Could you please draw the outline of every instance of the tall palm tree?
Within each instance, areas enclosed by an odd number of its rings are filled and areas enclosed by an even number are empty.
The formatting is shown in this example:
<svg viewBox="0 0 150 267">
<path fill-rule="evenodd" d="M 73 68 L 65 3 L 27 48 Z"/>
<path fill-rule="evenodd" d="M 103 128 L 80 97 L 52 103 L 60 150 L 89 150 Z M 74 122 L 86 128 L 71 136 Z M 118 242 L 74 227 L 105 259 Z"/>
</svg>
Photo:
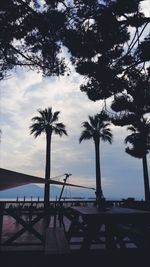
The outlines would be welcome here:
<svg viewBox="0 0 150 267">
<path fill-rule="evenodd" d="M 126 150 L 126 152 L 132 156 L 139 158 L 142 158 L 143 168 L 144 185 L 145 195 L 145 200 L 146 202 L 150 202 L 150 194 L 149 179 L 147 161 L 147 156 L 145 156 L 149 153 L 150 149 L 150 120 L 142 118 L 144 119 L 139 122 L 140 123 L 136 123 L 130 127 L 128 127 L 128 130 L 132 133 L 126 137 L 125 142 L 126 144 L 129 143 L 131 144 L 131 147 L 127 147 Z"/>
<path fill-rule="evenodd" d="M 60 138 L 63 134 L 67 135 L 66 128 L 65 130 L 65 125 L 62 123 L 57 123 L 59 116 L 60 111 L 52 112 L 52 108 L 51 107 L 44 110 L 38 110 L 40 116 L 33 117 L 31 120 L 35 122 L 30 126 L 31 132 L 30 130 L 30 134 L 34 134 L 35 139 L 36 138 L 43 133 L 46 135 L 46 159 L 45 178 L 47 182 L 50 178 L 51 168 L 51 143 L 52 135 L 53 133 L 60 136 Z M 49 201 L 49 191 L 50 187 L 49 183 L 47 183 L 45 184 L 44 195 L 44 203 L 45 207 L 48 207 Z"/>
<path fill-rule="evenodd" d="M 81 124 L 84 129 L 80 136 L 79 141 L 81 144 L 82 140 L 86 140 L 93 139 L 95 147 L 95 152 L 96 170 L 96 191 L 97 203 L 100 204 L 100 202 L 103 196 L 101 182 L 101 177 L 100 158 L 100 140 L 104 141 L 108 141 L 111 145 L 112 141 L 112 134 L 110 128 L 109 129 L 110 123 L 106 121 L 108 121 L 108 117 L 102 112 L 99 114 L 94 115 L 96 116 L 89 116 L 89 121 L 90 122 L 86 121 Z"/>
</svg>

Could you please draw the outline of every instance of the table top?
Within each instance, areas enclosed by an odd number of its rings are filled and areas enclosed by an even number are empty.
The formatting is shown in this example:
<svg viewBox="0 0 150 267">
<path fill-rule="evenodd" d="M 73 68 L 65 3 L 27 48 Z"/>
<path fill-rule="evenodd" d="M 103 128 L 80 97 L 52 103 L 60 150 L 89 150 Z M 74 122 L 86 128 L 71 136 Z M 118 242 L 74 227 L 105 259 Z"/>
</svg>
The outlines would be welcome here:
<svg viewBox="0 0 150 267">
<path fill-rule="evenodd" d="M 97 208 L 98 207 L 83 207 L 78 206 L 74 207 L 70 207 L 72 208 L 70 209 L 82 215 L 96 215 L 109 214 L 107 215 L 112 214 L 128 214 L 126 215 L 133 214 L 143 214 L 141 215 L 145 214 L 150 215 L 150 213 L 149 211 L 134 209 L 120 207 L 116 207 L 106 208 L 105 210 Z"/>
<path fill-rule="evenodd" d="M 95 207 L 71 207 L 72 212 L 77 215 L 82 217 L 85 221 L 93 222 L 94 221 L 99 221 L 105 223 L 138 223 L 145 223 L 149 225 L 150 225 L 150 212 L 148 211 L 134 209 L 119 207 L 106 208 L 106 210 L 99 209 Z"/>
</svg>

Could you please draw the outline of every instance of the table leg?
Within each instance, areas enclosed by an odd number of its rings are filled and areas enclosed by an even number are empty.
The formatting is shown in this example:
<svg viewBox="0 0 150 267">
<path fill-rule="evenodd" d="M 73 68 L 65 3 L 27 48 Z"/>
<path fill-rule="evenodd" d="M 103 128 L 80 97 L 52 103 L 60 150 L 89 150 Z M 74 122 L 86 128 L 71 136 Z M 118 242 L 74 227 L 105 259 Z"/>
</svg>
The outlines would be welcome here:
<svg viewBox="0 0 150 267">
<path fill-rule="evenodd" d="M 116 248 L 115 235 L 114 225 L 113 224 L 109 225 L 111 224 L 105 224 L 106 241 L 106 249 L 114 249 Z"/>
<path fill-rule="evenodd" d="M 71 223 L 69 229 L 67 233 L 67 239 L 69 242 L 71 238 L 77 231 L 78 226 L 79 224 L 79 216 L 75 215 L 71 220 Z"/>
<path fill-rule="evenodd" d="M 92 246 L 92 241 L 98 239 L 99 237 L 99 231 L 102 225 L 102 224 L 96 221 L 92 222 L 94 221 L 89 221 L 86 228 L 85 227 L 84 238 L 81 246 L 81 250 L 86 250 L 90 249 L 91 244 Z"/>
</svg>

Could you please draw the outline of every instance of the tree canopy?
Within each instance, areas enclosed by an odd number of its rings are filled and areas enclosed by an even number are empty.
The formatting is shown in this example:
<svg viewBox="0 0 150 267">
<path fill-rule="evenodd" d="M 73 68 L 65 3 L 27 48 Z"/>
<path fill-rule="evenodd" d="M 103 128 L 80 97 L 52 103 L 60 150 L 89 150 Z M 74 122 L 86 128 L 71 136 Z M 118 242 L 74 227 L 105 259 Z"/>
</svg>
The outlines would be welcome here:
<svg viewBox="0 0 150 267">
<path fill-rule="evenodd" d="M 26 1 L 20 0 L 8 0 L 4 1 L 1 1 L 0 6 L 1 19 L 0 20 L 0 46 L 1 68 L 1 79 L 5 76 L 7 70 L 11 69 L 15 66 L 24 66 L 28 67 L 32 69 L 42 70 L 44 75 L 56 75 L 63 74 L 65 69 L 64 61 L 63 57 L 58 57 L 61 51 L 60 38 L 63 26 L 66 20 L 65 14 L 55 8 L 51 7 L 45 2 L 45 6 L 41 7 L 37 5 L 37 1 L 30 0 Z"/>
<path fill-rule="evenodd" d="M 116 113 L 117 115 L 111 119 L 115 125 L 123 126 L 131 124 L 133 124 L 136 122 L 140 122 L 149 112 L 150 114 L 150 79 L 147 73 L 142 73 L 139 69 L 135 68 L 129 71 L 128 70 L 128 75 L 126 75 L 126 90 L 124 90 L 124 92 L 117 94 L 112 102 L 111 107 Z"/>
<path fill-rule="evenodd" d="M 133 66 L 143 64 L 149 60 L 150 35 L 145 35 L 145 31 L 150 23 L 150 18 L 145 17 L 140 8 L 141 0 L 114 0 L 106 0 L 102 1 L 98 0 L 71 0 L 45 0 L 41 1 L 31 0 L 6 0 L 0 2 L 0 12 L 1 16 L 0 23 L 0 52 L 1 62 L 0 79 L 4 78 L 9 70 L 16 66 L 24 66 L 33 69 L 41 70 L 45 76 L 60 75 L 64 74 L 67 68 L 62 50 L 63 46 L 67 47 L 71 57 L 72 62 L 78 72 L 86 77 L 85 83 L 81 85 L 81 90 L 87 93 L 88 97 L 92 100 L 105 99 L 113 94 L 123 90 L 124 84 L 123 75 Z"/>
</svg>

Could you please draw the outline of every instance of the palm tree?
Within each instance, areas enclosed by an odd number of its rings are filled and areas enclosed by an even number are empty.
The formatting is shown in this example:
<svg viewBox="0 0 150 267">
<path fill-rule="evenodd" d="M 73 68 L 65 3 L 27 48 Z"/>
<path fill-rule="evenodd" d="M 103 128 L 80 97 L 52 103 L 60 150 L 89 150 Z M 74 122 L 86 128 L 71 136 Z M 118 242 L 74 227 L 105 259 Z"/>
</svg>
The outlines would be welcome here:
<svg viewBox="0 0 150 267">
<path fill-rule="evenodd" d="M 114 99 L 112 102 L 111 106 L 112 110 L 116 112 L 115 116 L 112 117 L 112 121 L 115 125 L 122 126 L 130 125 L 134 124 L 135 120 L 142 120 L 145 115 L 150 112 L 150 81 L 148 73 L 148 71 L 144 73 L 140 70 L 135 68 L 129 71 L 127 76 L 126 79 L 126 86 L 124 91 L 120 94 L 115 95 Z"/>
<path fill-rule="evenodd" d="M 89 116 L 89 121 L 90 122 L 86 121 L 81 124 L 84 129 L 80 136 L 79 141 L 81 144 L 82 140 L 86 140 L 93 139 L 95 147 L 95 152 L 96 170 L 96 192 L 97 202 L 99 205 L 101 201 L 103 196 L 101 182 L 101 177 L 100 158 L 100 140 L 104 141 L 108 141 L 111 145 L 112 141 L 112 134 L 110 128 L 109 129 L 110 123 L 106 121 L 108 121 L 108 116 L 102 112 L 99 114 L 94 115 L 96 116 Z"/>
<path fill-rule="evenodd" d="M 62 123 L 57 123 L 60 111 L 52 112 L 52 108 L 51 107 L 44 110 L 38 110 L 40 116 L 33 117 L 31 120 L 35 122 L 30 126 L 31 132 L 30 130 L 30 134 L 34 134 L 34 136 L 35 138 L 44 133 L 46 134 L 46 159 L 45 178 L 47 182 L 50 178 L 51 168 L 51 143 L 52 135 L 53 133 L 60 136 L 60 138 L 63 134 L 67 135 L 67 133 L 65 129 L 65 125 Z M 49 203 L 49 191 L 50 187 L 49 183 L 47 183 L 45 184 L 44 195 L 44 203 L 45 207 L 48 207 Z"/>
<path fill-rule="evenodd" d="M 126 152 L 132 156 L 139 158 L 142 158 L 143 168 L 144 185 L 145 195 L 145 200 L 146 202 L 150 202 L 150 193 L 149 180 L 147 163 L 147 159 L 146 155 L 149 153 L 150 149 L 150 120 L 146 119 L 143 118 L 139 123 L 136 123 L 130 127 L 128 127 L 128 130 L 132 133 L 126 137 L 125 142 L 126 144 L 129 143 L 131 144 L 131 147 L 127 147 L 126 150 Z"/>
</svg>

